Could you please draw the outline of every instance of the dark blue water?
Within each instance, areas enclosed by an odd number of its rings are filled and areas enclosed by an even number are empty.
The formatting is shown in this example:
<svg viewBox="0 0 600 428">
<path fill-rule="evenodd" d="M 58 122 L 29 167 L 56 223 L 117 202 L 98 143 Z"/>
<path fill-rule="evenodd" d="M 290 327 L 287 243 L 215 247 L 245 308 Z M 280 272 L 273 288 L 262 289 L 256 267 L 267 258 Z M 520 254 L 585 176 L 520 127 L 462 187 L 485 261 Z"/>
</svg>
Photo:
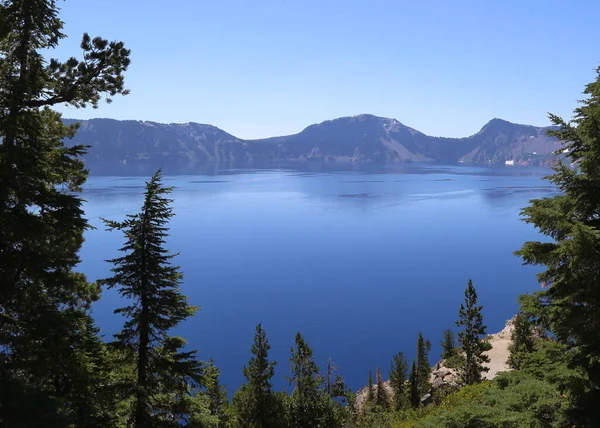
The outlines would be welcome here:
<svg viewBox="0 0 600 428">
<path fill-rule="evenodd" d="M 318 364 L 323 368 L 331 356 L 352 388 L 365 384 L 368 370 L 380 365 L 386 375 L 392 355 L 400 350 L 412 359 L 419 330 L 434 344 L 430 358 L 432 365 L 438 358 L 442 330 L 453 327 L 468 279 L 472 279 L 478 291 L 489 333 L 499 331 L 516 310 L 517 295 L 539 289 L 534 268 L 521 266 L 520 260 L 511 254 L 525 241 L 539 238 L 533 228 L 519 220 L 519 211 L 530 199 L 552 195 L 554 188 L 540 178 L 549 172 L 541 169 L 507 168 L 498 169 L 407 165 L 376 171 L 305 172 L 292 170 L 230 171 L 210 175 L 166 176 L 167 184 L 174 186 L 174 212 L 168 248 L 181 253 L 177 260 L 184 273 L 184 290 L 191 303 L 203 309 L 175 332 L 185 337 L 204 360 L 213 357 L 222 372 L 222 379 L 232 392 L 243 381 L 242 366 L 248 359 L 256 323 L 262 322 L 272 345 L 271 357 L 277 360 L 275 386 L 283 388 L 289 367 L 288 359 L 295 333 L 300 330 L 314 350 Z M 102 260 L 116 256 L 123 238 L 116 232 L 105 232 L 99 217 L 118 220 L 140 208 L 145 177 L 92 177 L 85 187 L 86 213 L 96 230 L 88 232 L 82 254 L 84 270 L 92 281 L 108 275 L 110 266 Z M 123 320 L 111 312 L 122 303 L 114 291 L 107 291 L 95 308 L 95 315 L 107 336 L 119 328 Z"/>
</svg>

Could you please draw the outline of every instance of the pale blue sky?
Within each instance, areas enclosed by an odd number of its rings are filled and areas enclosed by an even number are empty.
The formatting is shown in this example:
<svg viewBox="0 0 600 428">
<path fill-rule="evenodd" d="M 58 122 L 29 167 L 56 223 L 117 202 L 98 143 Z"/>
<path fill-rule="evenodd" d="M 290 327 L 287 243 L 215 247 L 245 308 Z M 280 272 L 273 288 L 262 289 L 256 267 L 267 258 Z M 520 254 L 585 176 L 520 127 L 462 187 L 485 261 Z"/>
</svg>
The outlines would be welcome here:
<svg viewBox="0 0 600 428">
<path fill-rule="evenodd" d="M 239 137 L 254 138 L 296 133 L 310 124 L 337 117 L 366 113 L 394 118 L 429 135 L 468 136 L 477 131 L 494 116 L 518 123 L 548 125 L 547 111 L 570 117 L 585 84 L 596 78 L 594 70 L 600 63 L 600 1 L 516 0 L 422 0 L 416 1 L 382 0 L 69 0 L 60 3 L 68 39 L 63 41 L 55 56 L 78 55 L 80 37 L 83 32 L 124 41 L 131 50 L 132 63 L 126 77 L 131 94 L 99 109 L 76 110 L 61 108 L 66 118 L 104 117 L 172 122 L 196 122 L 213 124 Z"/>
</svg>

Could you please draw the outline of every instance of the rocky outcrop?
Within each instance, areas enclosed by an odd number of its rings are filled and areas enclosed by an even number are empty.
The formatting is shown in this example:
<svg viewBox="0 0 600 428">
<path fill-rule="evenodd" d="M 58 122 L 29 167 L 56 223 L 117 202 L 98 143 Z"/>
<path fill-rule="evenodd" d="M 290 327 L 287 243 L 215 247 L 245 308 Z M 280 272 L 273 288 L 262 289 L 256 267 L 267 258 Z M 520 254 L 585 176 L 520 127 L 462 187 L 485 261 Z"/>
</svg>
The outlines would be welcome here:
<svg viewBox="0 0 600 428">
<path fill-rule="evenodd" d="M 486 336 L 484 340 L 491 345 L 491 349 L 485 353 L 491 360 L 483 365 L 489 369 L 483 373 L 483 378 L 489 380 L 495 378 L 498 373 L 511 370 L 507 363 L 508 358 L 510 354 L 509 347 L 514 329 L 514 321 L 515 317 L 506 321 L 505 326 L 500 332 Z M 440 392 L 446 390 L 454 389 L 459 386 L 460 382 L 457 370 L 446 366 L 446 360 L 441 360 L 434 368 L 431 375 L 432 393 Z"/>
<path fill-rule="evenodd" d="M 456 388 L 459 384 L 459 378 L 456 369 L 445 367 L 445 360 L 443 360 L 439 363 L 439 367 L 435 368 L 432 372 L 431 378 L 432 392 L 446 390 L 444 389 Z"/>
<path fill-rule="evenodd" d="M 514 323 L 515 317 L 506 321 L 505 326 L 500 332 L 494 334 L 490 334 L 484 339 L 493 347 L 485 353 L 489 357 L 490 362 L 484 365 L 490 369 L 482 375 L 484 378 L 490 380 L 497 376 L 498 373 L 511 370 L 507 363 L 509 355 L 509 346 L 511 342 L 511 337 L 514 330 Z M 432 403 L 434 398 L 456 389 L 460 387 L 460 380 L 457 370 L 446 366 L 447 360 L 440 360 L 432 369 L 430 381 L 432 386 L 429 392 L 421 398 L 421 405 L 425 406 Z M 362 409 L 366 401 L 368 391 L 366 386 L 357 391 L 355 402 L 358 410 Z M 393 391 L 388 382 L 383 382 L 389 398 L 393 400 L 394 395 Z M 375 392 L 378 387 L 375 385 Z"/>
<path fill-rule="evenodd" d="M 368 393 L 368 387 L 366 386 L 359 389 L 356 394 L 355 401 L 355 407 L 360 411 L 364 406 L 366 402 Z M 390 385 L 389 381 L 385 381 L 383 384 L 388 397 L 391 403 L 394 399 L 394 392 Z M 376 397 L 378 387 L 375 383 L 374 388 L 374 394 Z"/>
</svg>

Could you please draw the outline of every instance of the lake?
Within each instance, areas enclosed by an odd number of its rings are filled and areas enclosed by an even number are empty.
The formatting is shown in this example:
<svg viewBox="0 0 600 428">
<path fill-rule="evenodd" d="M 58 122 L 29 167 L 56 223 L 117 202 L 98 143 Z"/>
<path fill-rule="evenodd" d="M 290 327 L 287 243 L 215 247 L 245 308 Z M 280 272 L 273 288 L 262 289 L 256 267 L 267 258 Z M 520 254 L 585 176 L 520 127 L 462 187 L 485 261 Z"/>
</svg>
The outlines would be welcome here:
<svg viewBox="0 0 600 428">
<path fill-rule="evenodd" d="M 409 164 L 403 165 L 331 170 L 282 168 L 257 170 L 216 168 L 203 175 L 165 175 L 166 184 L 174 186 L 174 216 L 167 247 L 180 254 L 176 260 L 184 274 L 183 290 L 192 304 L 202 307 L 198 314 L 176 329 L 204 359 L 213 357 L 222 374 L 222 379 L 231 393 L 243 382 L 242 366 L 248 361 L 256 323 L 262 322 L 272 346 L 270 357 L 278 361 L 274 383 L 277 389 L 284 388 L 289 370 L 288 360 L 295 333 L 300 331 L 313 349 L 318 364 L 323 370 L 330 356 L 350 386 L 355 389 L 366 384 L 368 371 L 380 366 L 386 379 L 392 355 L 400 351 L 413 359 L 419 330 L 432 342 L 431 365 L 438 361 L 442 330 L 453 327 L 468 279 L 472 279 L 484 308 L 484 319 L 490 333 L 499 331 L 516 310 L 517 295 L 540 289 L 535 276 L 538 268 L 524 267 L 512 253 L 526 240 L 540 239 L 533 227 L 519 220 L 519 212 L 531 199 L 556 194 L 550 183 L 542 179 L 549 170 L 524 168 L 490 168 Z M 117 220 L 140 209 L 146 177 L 92 176 L 84 187 L 85 211 L 95 230 L 88 231 L 82 253 L 82 268 L 91 281 L 108 276 L 110 266 L 103 261 L 116 256 L 123 240 L 118 232 L 106 232 L 99 217 Z M 111 312 L 123 304 L 114 290 L 105 291 L 93 312 L 107 338 L 122 325 L 122 319 Z"/>
</svg>

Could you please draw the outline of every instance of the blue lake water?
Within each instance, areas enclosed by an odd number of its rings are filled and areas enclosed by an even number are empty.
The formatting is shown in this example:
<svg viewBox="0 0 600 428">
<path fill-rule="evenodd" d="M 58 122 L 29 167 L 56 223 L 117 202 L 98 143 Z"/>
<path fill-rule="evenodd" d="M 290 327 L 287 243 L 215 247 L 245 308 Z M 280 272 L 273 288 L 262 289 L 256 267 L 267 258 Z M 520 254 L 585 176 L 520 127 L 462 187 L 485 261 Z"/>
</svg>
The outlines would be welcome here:
<svg viewBox="0 0 600 428">
<path fill-rule="evenodd" d="M 262 322 L 272 346 L 271 357 L 277 360 L 275 386 L 283 389 L 289 370 L 288 357 L 296 331 L 301 331 L 314 351 L 317 363 L 323 368 L 331 356 L 350 386 L 356 389 L 366 383 L 368 370 L 381 366 L 385 378 L 392 355 L 400 351 L 413 359 L 419 330 L 432 342 L 431 364 L 438 360 L 442 330 L 453 327 L 468 279 L 472 279 L 484 308 L 484 319 L 490 332 L 497 332 L 515 312 L 517 295 L 540 289 L 535 277 L 537 268 L 526 267 L 512 254 L 525 241 L 540 238 L 532 227 L 518 220 L 520 210 L 530 199 L 553 195 L 553 187 L 541 178 L 549 173 L 542 169 L 403 165 L 372 170 L 304 171 L 289 169 L 212 171 L 206 175 L 165 176 L 166 183 L 173 186 L 174 211 L 168 248 L 181 253 L 176 260 L 185 275 L 183 289 L 192 304 L 202 307 L 196 316 L 176 329 L 205 360 L 213 356 L 222 373 L 222 379 L 231 392 L 243 382 L 242 367 L 247 361 L 256 323 Z M 110 267 L 104 260 L 116 256 L 123 239 L 118 232 L 106 232 L 99 217 L 117 220 L 140 209 L 145 177 L 95 177 L 90 178 L 84 189 L 85 211 L 95 229 L 88 232 L 82 252 L 82 268 L 90 280 L 108 276 Z M 121 326 L 123 320 L 111 312 L 123 304 L 115 291 L 106 291 L 93 312 L 107 338 Z"/>
</svg>

